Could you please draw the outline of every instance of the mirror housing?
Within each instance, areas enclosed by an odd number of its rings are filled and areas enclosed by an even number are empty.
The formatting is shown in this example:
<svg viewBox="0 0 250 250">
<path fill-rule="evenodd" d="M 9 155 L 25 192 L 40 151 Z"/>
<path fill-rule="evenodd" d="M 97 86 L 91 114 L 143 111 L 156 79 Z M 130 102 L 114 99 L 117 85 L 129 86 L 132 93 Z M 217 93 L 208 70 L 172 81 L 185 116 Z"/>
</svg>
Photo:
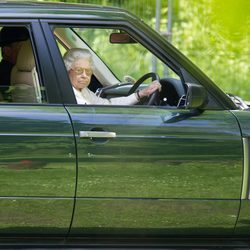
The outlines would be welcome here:
<svg viewBox="0 0 250 250">
<path fill-rule="evenodd" d="M 207 104 L 208 100 L 207 92 L 203 86 L 193 83 L 186 83 L 187 87 L 186 104 L 186 109 L 195 109 L 204 107 L 205 104 Z"/>
<path fill-rule="evenodd" d="M 129 34 L 125 33 L 111 33 L 110 36 L 109 41 L 110 39 L 110 43 L 115 44 L 126 44 L 137 43 Z"/>
</svg>

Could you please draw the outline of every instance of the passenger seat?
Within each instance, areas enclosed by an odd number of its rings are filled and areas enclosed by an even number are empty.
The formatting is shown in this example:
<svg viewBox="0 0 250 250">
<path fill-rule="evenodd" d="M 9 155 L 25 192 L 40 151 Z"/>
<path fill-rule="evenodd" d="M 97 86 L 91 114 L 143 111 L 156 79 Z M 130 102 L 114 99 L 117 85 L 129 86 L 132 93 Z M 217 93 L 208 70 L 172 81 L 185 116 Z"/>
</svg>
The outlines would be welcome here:
<svg viewBox="0 0 250 250">
<path fill-rule="evenodd" d="M 17 61 L 11 72 L 11 85 L 12 101 L 16 103 L 41 103 L 41 92 L 37 74 L 35 66 L 35 62 L 31 44 L 30 40 L 25 41 L 21 43 L 23 43 L 17 56 Z"/>
</svg>

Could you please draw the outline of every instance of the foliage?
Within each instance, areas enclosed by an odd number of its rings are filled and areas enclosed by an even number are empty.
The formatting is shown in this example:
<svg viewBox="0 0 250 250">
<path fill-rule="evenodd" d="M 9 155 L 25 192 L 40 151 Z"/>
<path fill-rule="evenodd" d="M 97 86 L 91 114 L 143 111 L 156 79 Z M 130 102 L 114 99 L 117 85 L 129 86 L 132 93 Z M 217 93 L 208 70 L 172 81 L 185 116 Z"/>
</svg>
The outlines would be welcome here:
<svg viewBox="0 0 250 250">
<path fill-rule="evenodd" d="M 249 63 L 249 29 L 250 17 L 248 13 L 250 9 L 250 2 L 242 0 L 241 1 L 203 0 L 192 0 L 188 1 L 179 1 L 180 9 L 178 20 L 175 20 L 173 30 L 173 44 L 177 47 L 192 60 L 219 86 L 225 90 L 241 96 L 250 100 L 250 87 L 248 83 L 250 78 Z"/>
<path fill-rule="evenodd" d="M 250 19 L 250 1 L 246 0 L 226 0 L 172 0 L 173 10 L 173 15 L 172 36 L 167 38 L 198 66 L 220 87 L 225 91 L 238 95 L 246 99 L 250 100 L 250 88 L 249 81 L 250 77 L 249 64 L 250 53 L 249 44 L 249 39 L 250 33 L 249 29 Z M 141 18 L 154 29 L 156 27 L 155 20 L 156 4 L 156 0 L 142 0 L 144 1 L 130 0 L 71 0 L 70 2 L 74 2 L 89 3 L 112 6 L 118 6 L 129 10 Z M 161 16 L 160 31 L 166 34 L 167 24 L 167 16 L 169 12 L 167 5 L 169 1 L 161 1 Z M 66 0 L 60 0 L 64 2 L 69 2 Z"/>
</svg>

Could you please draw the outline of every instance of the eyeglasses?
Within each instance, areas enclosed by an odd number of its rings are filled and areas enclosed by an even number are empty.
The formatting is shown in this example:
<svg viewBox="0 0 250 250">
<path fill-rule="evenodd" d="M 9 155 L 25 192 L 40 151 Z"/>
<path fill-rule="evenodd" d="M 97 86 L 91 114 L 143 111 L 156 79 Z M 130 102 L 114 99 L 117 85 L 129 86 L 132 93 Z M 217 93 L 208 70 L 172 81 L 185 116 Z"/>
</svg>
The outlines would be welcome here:
<svg viewBox="0 0 250 250">
<path fill-rule="evenodd" d="M 91 76 L 92 74 L 92 70 L 87 68 L 79 67 L 75 67 L 77 68 L 71 69 L 78 75 L 82 75 L 84 72 L 85 70 L 85 74 L 88 76 Z"/>
</svg>

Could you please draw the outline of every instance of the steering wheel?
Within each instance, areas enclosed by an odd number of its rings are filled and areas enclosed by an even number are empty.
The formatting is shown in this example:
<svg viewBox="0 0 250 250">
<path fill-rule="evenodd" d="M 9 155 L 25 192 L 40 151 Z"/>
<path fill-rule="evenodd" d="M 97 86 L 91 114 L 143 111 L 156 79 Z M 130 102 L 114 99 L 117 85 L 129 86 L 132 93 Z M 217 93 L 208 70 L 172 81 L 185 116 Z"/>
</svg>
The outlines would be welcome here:
<svg viewBox="0 0 250 250">
<path fill-rule="evenodd" d="M 130 95 L 135 92 L 142 83 L 145 82 L 146 79 L 151 78 L 153 82 L 155 80 L 159 81 L 160 79 L 157 73 L 152 72 L 144 75 L 137 80 L 130 89 L 128 93 L 128 95 Z M 144 103 L 146 105 L 151 105 L 155 104 L 155 105 L 159 104 L 159 90 L 157 90 L 151 94 Z"/>
</svg>

